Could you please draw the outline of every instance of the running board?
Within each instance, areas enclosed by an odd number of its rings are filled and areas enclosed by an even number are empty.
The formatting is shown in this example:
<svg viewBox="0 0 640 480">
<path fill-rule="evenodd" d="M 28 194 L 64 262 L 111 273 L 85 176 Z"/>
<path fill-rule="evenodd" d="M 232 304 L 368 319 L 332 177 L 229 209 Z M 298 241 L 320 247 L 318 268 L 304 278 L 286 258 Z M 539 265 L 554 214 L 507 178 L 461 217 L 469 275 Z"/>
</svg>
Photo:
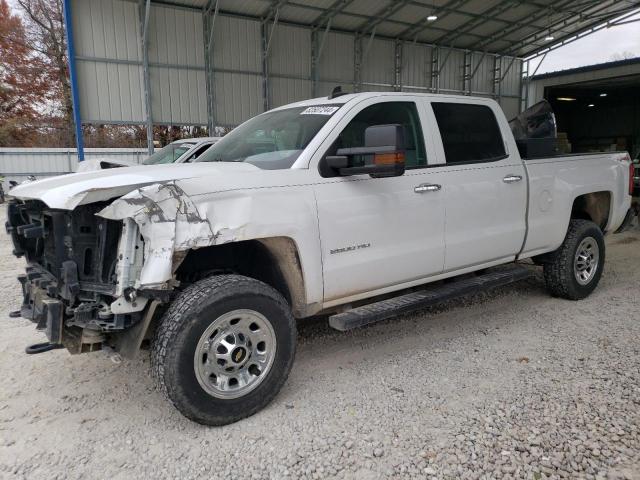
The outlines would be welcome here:
<svg viewBox="0 0 640 480">
<path fill-rule="evenodd" d="M 340 331 L 346 331 L 384 320 L 402 314 L 411 312 L 431 306 L 465 295 L 506 285 L 529 278 L 533 274 L 529 269 L 519 266 L 506 268 L 476 276 L 466 278 L 450 283 L 446 283 L 433 287 L 427 287 L 423 290 L 413 292 L 351 309 L 343 313 L 335 314 L 329 318 L 329 325 L 333 328 Z"/>
</svg>

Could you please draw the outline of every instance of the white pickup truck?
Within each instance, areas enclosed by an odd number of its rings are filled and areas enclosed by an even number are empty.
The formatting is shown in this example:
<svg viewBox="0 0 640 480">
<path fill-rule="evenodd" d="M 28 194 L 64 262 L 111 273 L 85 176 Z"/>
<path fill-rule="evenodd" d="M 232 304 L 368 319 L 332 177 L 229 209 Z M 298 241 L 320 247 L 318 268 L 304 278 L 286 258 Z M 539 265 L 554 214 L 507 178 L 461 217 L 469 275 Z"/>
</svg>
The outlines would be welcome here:
<svg viewBox="0 0 640 480">
<path fill-rule="evenodd" d="M 27 273 L 20 277 L 25 303 L 13 315 L 31 319 L 46 332 L 49 342 L 27 348 L 32 354 L 64 345 L 72 354 L 103 349 L 128 358 L 147 340 L 151 342 L 153 376 L 173 404 L 187 417 L 203 424 L 222 425 L 250 415 L 265 407 L 283 386 L 294 360 L 297 319 L 324 314 L 338 330 L 346 330 L 482 288 L 502 285 L 523 278 L 530 271 L 513 263 L 529 258 L 542 267 L 550 294 L 577 301 L 593 292 L 603 271 L 605 255 L 604 235 L 621 227 L 631 203 L 630 160 L 626 153 L 563 156 L 523 160 L 502 110 L 494 100 L 470 97 L 403 93 L 360 93 L 308 100 L 271 110 L 244 122 L 191 164 L 134 167 L 82 173 L 38 181 L 12 189 L 7 224 L 17 255 L 27 257 Z"/>
</svg>

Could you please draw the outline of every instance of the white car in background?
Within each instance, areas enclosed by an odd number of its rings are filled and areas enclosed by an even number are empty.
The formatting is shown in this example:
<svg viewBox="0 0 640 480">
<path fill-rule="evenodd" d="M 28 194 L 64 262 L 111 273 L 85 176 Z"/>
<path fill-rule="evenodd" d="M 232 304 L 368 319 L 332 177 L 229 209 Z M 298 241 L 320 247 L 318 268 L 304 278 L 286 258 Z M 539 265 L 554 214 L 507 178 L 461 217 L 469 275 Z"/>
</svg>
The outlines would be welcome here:
<svg viewBox="0 0 640 480">
<path fill-rule="evenodd" d="M 153 165 L 175 163 L 184 163 L 191 162 L 197 159 L 222 137 L 200 137 L 194 138 L 177 140 L 157 151 L 142 162 L 143 165 Z M 136 161 L 105 157 L 103 158 L 87 159 L 79 163 L 76 172 L 83 172 L 100 170 L 123 167 L 136 166 L 140 165 Z"/>
<path fill-rule="evenodd" d="M 199 138 L 181 139 L 171 143 L 156 152 L 142 162 L 143 165 L 152 165 L 174 163 L 185 163 L 194 161 L 210 148 L 214 144 L 222 137 L 201 137 Z"/>
</svg>

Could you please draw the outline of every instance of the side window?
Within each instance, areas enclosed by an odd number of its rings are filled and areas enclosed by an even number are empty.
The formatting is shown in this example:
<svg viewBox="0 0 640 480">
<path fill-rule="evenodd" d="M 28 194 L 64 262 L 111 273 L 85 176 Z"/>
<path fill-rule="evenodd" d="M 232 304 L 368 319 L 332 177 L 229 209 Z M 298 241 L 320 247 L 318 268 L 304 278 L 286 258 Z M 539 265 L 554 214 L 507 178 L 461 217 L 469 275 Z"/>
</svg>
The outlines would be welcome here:
<svg viewBox="0 0 640 480">
<path fill-rule="evenodd" d="M 356 148 L 364 146 L 364 133 L 366 128 L 376 125 L 397 124 L 403 125 L 405 132 L 406 153 L 405 160 L 406 168 L 423 167 L 427 165 L 424 141 L 417 109 L 414 102 L 384 102 L 367 107 L 355 116 L 340 134 L 335 145 L 336 148 Z"/>
<path fill-rule="evenodd" d="M 506 154 L 502 137 L 497 121 L 491 109 L 487 106 L 470 104 L 433 102 L 432 106 L 441 135 L 447 164 L 490 161 L 502 158 Z"/>
</svg>

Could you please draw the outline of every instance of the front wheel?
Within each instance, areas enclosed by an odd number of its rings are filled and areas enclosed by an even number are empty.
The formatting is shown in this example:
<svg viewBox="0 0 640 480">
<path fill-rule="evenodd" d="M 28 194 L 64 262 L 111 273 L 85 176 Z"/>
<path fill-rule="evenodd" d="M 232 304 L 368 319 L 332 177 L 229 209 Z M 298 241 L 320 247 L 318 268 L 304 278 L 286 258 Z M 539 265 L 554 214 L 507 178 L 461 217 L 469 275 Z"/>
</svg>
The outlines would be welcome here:
<svg viewBox="0 0 640 480">
<path fill-rule="evenodd" d="M 603 233 L 596 224 L 587 220 L 574 219 L 570 221 L 567 234 L 563 243 L 560 247 L 544 265 L 544 277 L 547 288 L 553 296 L 574 300 L 582 299 L 588 296 L 597 286 L 603 271 L 605 258 L 605 247 Z"/>
<path fill-rule="evenodd" d="M 224 425 L 252 415 L 266 406 L 281 389 L 291 369 L 296 347 L 296 328 L 295 321 L 285 300 L 276 290 L 257 280 L 237 275 L 218 275 L 200 281 L 186 289 L 176 298 L 162 319 L 155 335 L 152 356 L 152 369 L 159 387 L 180 412 L 196 422 L 208 425 Z"/>
</svg>

